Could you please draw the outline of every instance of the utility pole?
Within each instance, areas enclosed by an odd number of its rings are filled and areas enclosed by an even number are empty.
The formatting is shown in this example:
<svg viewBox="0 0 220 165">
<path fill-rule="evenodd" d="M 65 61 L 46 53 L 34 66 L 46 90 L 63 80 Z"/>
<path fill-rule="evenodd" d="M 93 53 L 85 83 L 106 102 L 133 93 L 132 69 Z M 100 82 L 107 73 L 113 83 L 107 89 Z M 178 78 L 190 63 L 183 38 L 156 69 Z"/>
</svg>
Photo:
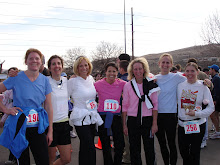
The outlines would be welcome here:
<svg viewBox="0 0 220 165">
<path fill-rule="evenodd" d="M 125 11 L 125 0 L 124 1 L 124 33 L 125 47 L 125 55 L 126 53 L 126 24 Z"/>
<path fill-rule="evenodd" d="M 132 33 L 132 61 L 134 58 L 134 37 L 133 24 L 133 8 L 131 8 L 131 19 Z"/>
</svg>

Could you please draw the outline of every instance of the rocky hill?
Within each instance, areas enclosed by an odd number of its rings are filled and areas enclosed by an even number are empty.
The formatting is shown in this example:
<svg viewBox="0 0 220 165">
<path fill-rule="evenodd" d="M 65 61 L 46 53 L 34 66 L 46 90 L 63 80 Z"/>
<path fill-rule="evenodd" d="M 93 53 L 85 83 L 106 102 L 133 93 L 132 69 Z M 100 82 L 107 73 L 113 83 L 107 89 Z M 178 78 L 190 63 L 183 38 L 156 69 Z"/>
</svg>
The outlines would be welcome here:
<svg viewBox="0 0 220 165">
<path fill-rule="evenodd" d="M 174 65 L 176 64 L 180 64 L 184 70 L 184 68 L 188 59 L 191 58 L 196 58 L 198 62 L 198 65 L 202 67 L 202 68 L 206 68 L 211 65 L 214 64 L 216 64 L 220 66 L 220 45 L 204 45 L 202 46 L 195 46 L 181 49 L 168 52 L 164 52 L 157 54 L 150 54 L 142 56 L 145 57 L 148 61 L 150 68 L 151 72 L 155 74 L 157 74 L 159 71 L 158 64 L 158 60 L 161 54 L 166 53 L 168 53 L 172 55 L 174 60 Z"/>
</svg>

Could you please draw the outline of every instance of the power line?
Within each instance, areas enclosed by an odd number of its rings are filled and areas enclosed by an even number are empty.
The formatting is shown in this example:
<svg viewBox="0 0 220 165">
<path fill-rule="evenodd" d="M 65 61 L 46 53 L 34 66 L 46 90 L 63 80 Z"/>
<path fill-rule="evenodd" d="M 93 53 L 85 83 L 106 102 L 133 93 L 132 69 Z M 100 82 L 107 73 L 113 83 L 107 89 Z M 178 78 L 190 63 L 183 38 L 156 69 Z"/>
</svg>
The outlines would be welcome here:
<svg viewBox="0 0 220 165">
<path fill-rule="evenodd" d="M 168 21 L 180 22 L 194 24 L 201 24 L 203 23 L 199 23 L 187 21 L 178 20 L 166 18 L 156 17 L 147 16 L 141 15 L 135 15 L 133 16 L 140 17 L 145 17 L 153 19 L 157 19 L 161 20 Z"/>
<path fill-rule="evenodd" d="M 121 23 L 105 22 L 92 21 L 88 20 L 71 19 L 63 18 L 46 17 L 38 17 L 30 16 L 12 15 L 0 14 L 0 16 L 13 17 L 17 17 L 28 18 L 43 19 L 58 20 L 63 21 L 67 21 L 82 22 L 88 22 L 93 23 L 108 24 L 113 24 L 124 25 Z M 129 25 L 128 23 L 127 25 Z"/>
<path fill-rule="evenodd" d="M 112 12 L 101 11 L 93 10 L 80 9 L 72 8 L 64 7 L 50 6 L 45 6 L 47 7 L 59 9 L 75 10 L 81 11 L 94 12 L 105 13 L 114 14 L 118 14 L 122 15 L 122 13 Z M 33 5 L 31 4 L 18 3 L 6 2 L 0 2 L 0 3 L 9 4 L 24 5 Z M 43 5 L 38 5 L 41 6 Z"/>
<path fill-rule="evenodd" d="M 49 27 L 64 28 L 72 28 L 83 29 L 92 30 L 96 30 L 111 31 L 124 31 L 122 30 L 118 30 L 104 29 L 90 28 L 80 27 L 66 26 L 51 25 L 43 24 L 38 24 L 24 23 L 12 23 L 0 22 L 0 24 L 9 24 L 16 25 L 20 25 L 27 26 L 25 25 L 34 26 L 41 26 L 45 27 L 45 26 Z"/>
<path fill-rule="evenodd" d="M 111 12 L 100 11 L 94 10 L 79 9 L 73 8 L 62 7 L 52 6 L 45 6 L 47 7 L 61 9 L 73 10 L 80 11 L 93 12 L 102 13 L 117 14 L 123 15 L 123 13 Z M 173 19 L 168 18 L 156 17 L 149 16 L 143 15 L 135 15 L 134 13 L 134 17 L 147 17 L 153 19 L 157 19 L 167 21 L 181 22 L 186 23 L 196 24 L 200 24 L 202 23 L 198 23 L 189 21 L 185 21 Z M 6 2 L 0 2 L 0 3 L 9 4 L 24 5 L 33 5 L 31 4 L 18 3 Z M 124 15 L 129 15 L 130 17 L 130 14 L 126 14 Z M 43 5 L 38 5 L 41 6 Z"/>
</svg>

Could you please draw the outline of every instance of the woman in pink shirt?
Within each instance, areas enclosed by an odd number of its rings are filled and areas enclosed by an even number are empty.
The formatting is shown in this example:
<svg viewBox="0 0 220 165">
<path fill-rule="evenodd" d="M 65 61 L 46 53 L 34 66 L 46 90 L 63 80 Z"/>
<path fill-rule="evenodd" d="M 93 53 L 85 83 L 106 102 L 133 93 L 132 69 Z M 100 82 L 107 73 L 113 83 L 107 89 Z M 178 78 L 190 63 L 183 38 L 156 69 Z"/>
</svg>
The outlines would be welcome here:
<svg viewBox="0 0 220 165">
<path fill-rule="evenodd" d="M 115 63 L 108 63 L 105 67 L 105 69 L 106 77 L 98 81 L 94 84 L 97 92 L 98 93 L 99 101 L 98 111 L 104 122 L 104 124 L 100 126 L 99 125 L 98 131 L 100 139 L 102 144 L 104 161 L 104 165 L 117 165 L 121 164 L 124 146 L 124 140 L 122 122 L 121 115 L 120 98 L 122 94 L 123 88 L 126 83 L 126 82 L 122 80 L 117 78 L 118 70 L 118 68 Z M 114 149 L 115 153 L 114 157 L 114 161 L 113 161 L 111 153 L 110 138 L 110 129 L 111 127 L 114 143 Z"/>
<path fill-rule="evenodd" d="M 157 124 L 157 118 L 158 100 L 157 91 L 161 90 L 157 85 L 152 79 L 148 77 L 149 75 L 149 66 L 147 60 L 144 58 L 137 58 L 130 63 L 128 67 L 128 81 L 124 87 L 123 92 L 122 114 L 123 118 L 123 128 L 124 134 L 129 136 L 131 160 L 132 165 L 142 165 L 141 154 L 141 135 L 143 140 L 146 161 L 146 165 L 154 165 L 155 161 L 154 144 L 154 134 L 158 131 Z"/>
</svg>

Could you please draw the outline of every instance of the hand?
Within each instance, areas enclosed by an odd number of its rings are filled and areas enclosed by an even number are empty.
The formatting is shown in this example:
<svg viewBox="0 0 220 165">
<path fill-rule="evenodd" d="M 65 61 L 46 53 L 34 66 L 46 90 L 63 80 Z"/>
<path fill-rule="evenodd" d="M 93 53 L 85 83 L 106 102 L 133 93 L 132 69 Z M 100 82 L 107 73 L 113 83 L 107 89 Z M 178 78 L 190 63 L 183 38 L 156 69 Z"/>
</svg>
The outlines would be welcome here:
<svg viewBox="0 0 220 165">
<path fill-rule="evenodd" d="M 17 107 L 13 107 L 8 109 L 4 112 L 4 113 L 12 115 L 17 115 L 20 110 L 22 112 L 23 111 L 21 108 Z"/>
<path fill-rule="evenodd" d="M 128 136 L 128 130 L 127 125 L 124 125 L 123 128 L 124 135 Z"/>
<path fill-rule="evenodd" d="M 158 130 L 158 128 L 157 124 L 153 124 L 151 130 L 152 136 L 156 135 L 155 134 Z"/>
<path fill-rule="evenodd" d="M 195 116 L 195 110 L 189 110 L 189 112 L 185 114 L 191 116 Z"/>
<path fill-rule="evenodd" d="M 212 83 L 209 79 L 205 79 L 204 81 L 203 79 L 203 84 L 207 86 L 209 89 L 211 87 Z"/>
<path fill-rule="evenodd" d="M 47 137 L 47 141 L 49 147 L 50 146 L 53 140 L 53 132 L 52 131 L 48 131 L 47 135 L 46 139 Z"/>
<path fill-rule="evenodd" d="M 8 74 L 10 76 L 8 77 L 13 77 L 17 76 L 18 72 L 18 70 L 11 69 Z"/>
<path fill-rule="evenodd" d="M 213 101 L 214 105 L 216 105 L 216 101 Z"/>
</svg>

